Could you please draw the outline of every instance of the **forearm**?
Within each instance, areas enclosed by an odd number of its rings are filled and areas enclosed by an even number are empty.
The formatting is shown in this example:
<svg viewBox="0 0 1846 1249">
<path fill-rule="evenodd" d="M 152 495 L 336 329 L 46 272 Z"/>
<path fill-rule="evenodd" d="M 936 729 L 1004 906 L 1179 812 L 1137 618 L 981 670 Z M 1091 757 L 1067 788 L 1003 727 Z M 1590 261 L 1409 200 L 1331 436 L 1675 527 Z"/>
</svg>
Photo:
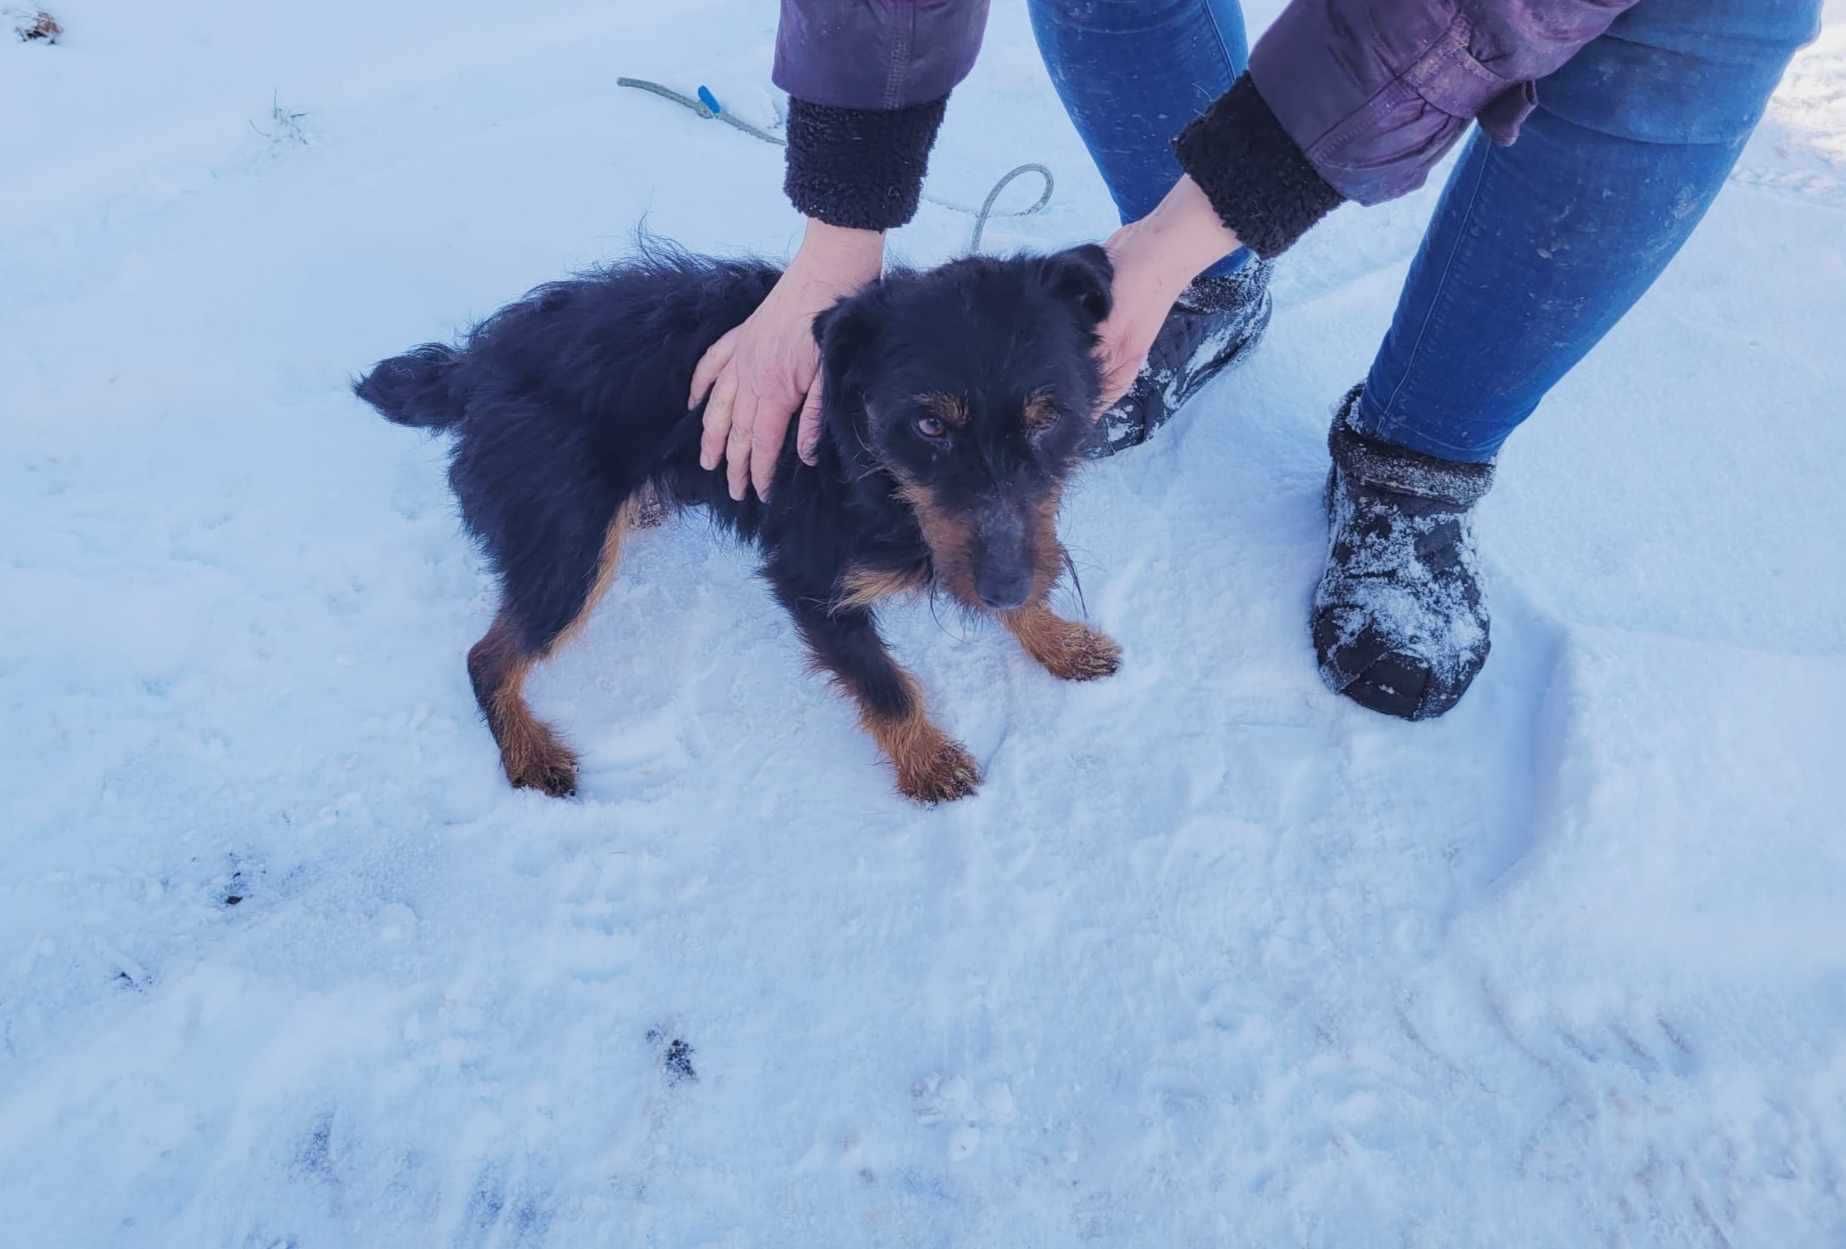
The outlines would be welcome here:
<svg viewBox="0 0 1846 1249">
<path fill-rule="evenodd" d="M 1098 358 L 1101 369 L 1104 407 L 1127 391 L 1175 301 L 1198 274 L 1241 246 L 1237 234 L 1224 225 L 1203 191 L 1190 177 L 1182 177 L 1153 211 L 1115 231 L 1106 244 L 1113 268 L 1111 313 L 1098 331 Z"/>
<path fill-rule="evenodd" d="M 884 231 L 842 227 L 811 217 L 807 221 L 802 241 L 786 272 L 792 280 L 835 288 L 854 289 L 876 278 L 882 271 L 885 237 Z"/>
<path fill-rule="evenodd" d="M 1182 176 L 1154 210 L 1135 222 L 1128 223 L 1111 238 L 1109 248 L 1120 276 L 1126 268 L 1131 279 L 1177 296 L 1195 276 L 1239 248 L 1244 241 L 1222 221 L 1208 196 L 1190 176 Z"/>
</svg>

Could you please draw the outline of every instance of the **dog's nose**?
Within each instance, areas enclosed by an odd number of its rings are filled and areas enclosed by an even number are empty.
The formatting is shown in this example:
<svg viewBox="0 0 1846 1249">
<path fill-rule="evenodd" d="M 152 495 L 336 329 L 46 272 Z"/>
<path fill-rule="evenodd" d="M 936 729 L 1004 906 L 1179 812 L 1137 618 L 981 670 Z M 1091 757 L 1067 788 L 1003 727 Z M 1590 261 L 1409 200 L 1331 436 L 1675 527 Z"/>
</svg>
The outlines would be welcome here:
<svg viewBox="0 0 1846 1249">
<path fill-rule="evenodd" d="M 995 611 L 1009 611 L 1022 606 L 1029 595 L 1031 576 L 1029 570 L 984 568 L 976 572 L 975 589 L 982 602 Z"/>
</svg>

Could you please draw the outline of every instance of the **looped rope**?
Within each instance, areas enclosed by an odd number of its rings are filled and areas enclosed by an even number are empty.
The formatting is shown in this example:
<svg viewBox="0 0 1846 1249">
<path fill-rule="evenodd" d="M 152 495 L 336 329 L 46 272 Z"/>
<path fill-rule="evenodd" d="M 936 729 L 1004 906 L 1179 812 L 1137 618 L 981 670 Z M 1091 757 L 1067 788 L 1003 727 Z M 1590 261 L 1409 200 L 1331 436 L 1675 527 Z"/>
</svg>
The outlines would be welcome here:
<svg viewBox="0 0 1846 1249">
<path fill-rule="evenodd" d="M 1050 168 L 1036 162 L 1028 162 L 1012 168 L 997 180 L 978 209 L 927 194 L 921 199 L 938 207 L 975 217 L 967 249 L 978 253 L 987 222 L 994 217 L 1023 217 L 1037 214 L 1048 205 L 1054 192 L 1055 180 Z M 700 86 L 697 97 L 688 96 L 656 82 L 630 77 L 618 77 L 617 86 L 645 91 L 680 105 L 702 118 L 719 120 L 762 142 L 785 147 L 785 139 L 738 117 L 723 108 L 708 88 Z M 1038 174 L 1043 182 L 1042 192 L 1035 202 L 1023 209 L 996 211 L 994 206 L 1000 194 L 1015 179 L 1026 172 Z"/>
<path fill-rule="evenodd" d="M 1049 168 L 1040 163 L 1028 162 L 1015 167 L 1002 176 L 993 186 L 975 215 L 976 219 L 971 233 L 969 251 L 978 253 L 985 225 L 991 216 L 1029 216 L 1043 210 L 1050 202 L 1055 184 L 1053 175 Z M 1043 187 L 1039 198 L 1031 205 L 1023 209 L 995 214 L 993 207 L 999 195 L 1014 179 L 1025 173 L 1036 173 L 1042 177 Z M 958 211 L 967 212 L 967 208 L 931 198 L 930 202 Z"/>
</svg>

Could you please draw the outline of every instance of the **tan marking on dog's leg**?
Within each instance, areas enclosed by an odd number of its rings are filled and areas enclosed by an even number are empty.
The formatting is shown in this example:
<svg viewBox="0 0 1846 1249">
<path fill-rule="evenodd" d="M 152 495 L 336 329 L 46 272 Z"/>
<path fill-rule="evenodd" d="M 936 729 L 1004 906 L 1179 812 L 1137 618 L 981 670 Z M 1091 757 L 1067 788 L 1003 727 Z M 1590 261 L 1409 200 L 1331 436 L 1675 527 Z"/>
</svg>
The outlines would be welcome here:
<svg viewBox="0 0 1846 1249">
<path fill-rule="evenodd" d="M 928 570 L 921 568 L 901 569 L 897 570 L 854 568 L 848 570 L 841 579 L 839 592 L 833 603 L 833 611 L 868 607 L 888 597 L 921 590 L 928 586 Z"/>
<path fill-rule="evenodd" d="M 476 698 L 499 749 L 505 774 L 514 788 L 533 787 L 555 797 L 570 796 L 576 789 L 576 757 L 548 725 L 534 717 L 523 695 L 523 683 L 535 659 L 519 644 L 517 629 L 503 612 L 469 652 L 468 667 Z"/>
<path fill-rule="evenodd" d="M 1121 654 L 1119 645 L 1106 635 L 1085 625 L 1059 617 L 1041 600 L 1003 615 L 1003 622 L 1028 654 L 1054 676 L 1071 681 L 1094 680 L 1114 674 L 1119 669 Z"/>
<path fill-rule="evenodd" d="M 556 797 L 575 793 L 577 758 L 553 729 L 533 715 L 522 693 L 525 678 L 538 659 L 549 657 L 576 637 L 617 574 L 623 539 L 642 502 L 633 497 L 618 510 L 605 533 L 594 578 L 576 615 L 540 654 L 529 654 L 519 645 L 517 628 L 503 613 L 469 655 L 469 668 L 477 698 L 500 749 L 504 771 L 514 787 L 534 787 Z"/>
<path fill-rule="evenodd" d="M 576 615 L 547 647 L 543 657 L 548 657 L 573 640 L 579 634 L 598 601 L 606 594 L 618 571 L 622 546 L 627 531 L 639 509 L 639 499 L 631 498 L 619 509 L 606 531 L 593 581 Z"/>
<path fill-rule="evenodd" d="M 908 673 L 901 674 L 908 694 L 908 710 L 900 715 L 885 714 L 860 702 L 860 722 L 896 769 L 898 788 L 908 797 L 928 805 L 973 795 L 980 781 L 979 765 L 966 749 L 928 719 L 920 689 Z"/>
</svg>

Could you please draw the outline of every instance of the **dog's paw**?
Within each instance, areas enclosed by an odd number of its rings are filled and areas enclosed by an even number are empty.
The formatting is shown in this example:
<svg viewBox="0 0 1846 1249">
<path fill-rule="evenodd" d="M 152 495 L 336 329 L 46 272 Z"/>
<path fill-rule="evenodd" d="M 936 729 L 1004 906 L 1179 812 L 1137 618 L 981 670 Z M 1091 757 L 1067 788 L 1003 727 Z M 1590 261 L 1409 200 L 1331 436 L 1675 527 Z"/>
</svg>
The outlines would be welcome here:
<svg viewBox="0 0 1846 1249">
<path fill-rule="evenodd" d="M 1095 680 L 1114 674 L 1120 668 L 1121 648 L 1112 638 L 1083 624 L 1056 616 L 1041 601 L 1004 616 L 1003 621 L 1028 654 L 1054 677 L 1071 681 Z"/>
<path fill-rule="evenodd" d="M 928 753 L 900 767 L 898 781 L 900 790 L 910 799 L 929 805 L 956 800 L 975 794 L 981 778 L 978 763 L 962 745 L 944 736 Z"/>
<path fill-rule="evenodd" d="M 562 798 L 575 796 L 577 786 L 577 762 L 571 750 L 553 742 L 550 749 L 532 752 L 519 759 L 503 757 L 506 775 L 513 787 L 537 789 L 551 797 Z"/>
<path fill-rule="evenodd" d="M 1111 676 L 1120 669 L 1122 649 L 1113 639 L 1100 632 L 1082 627 L 1046 666 L 1053 676 L 1070 681 L 1089 681 Z"/>
</svg>

